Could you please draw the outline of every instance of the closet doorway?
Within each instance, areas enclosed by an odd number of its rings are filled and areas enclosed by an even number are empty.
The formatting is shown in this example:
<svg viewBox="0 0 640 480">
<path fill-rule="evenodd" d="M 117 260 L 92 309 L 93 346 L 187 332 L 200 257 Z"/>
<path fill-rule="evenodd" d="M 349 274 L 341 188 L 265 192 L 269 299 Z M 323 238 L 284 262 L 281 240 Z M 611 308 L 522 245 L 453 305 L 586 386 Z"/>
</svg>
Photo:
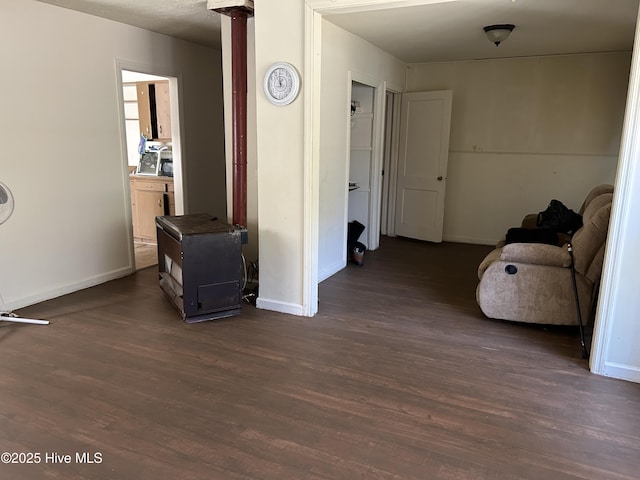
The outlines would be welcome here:
<svg viewBox="0 0 640 480">
<path fill-rule="evenodd" d="M 350 81 L 350 110 L 348 180 L 347 223 L 356 221 L 363 225 L 364 229 L 357 240 L 364 244 L 370 251 L 379 247 L 383 158 L 385 91 L 384 84 L 377 85 L 364 79 L 354 77 Z"/>
</svg>

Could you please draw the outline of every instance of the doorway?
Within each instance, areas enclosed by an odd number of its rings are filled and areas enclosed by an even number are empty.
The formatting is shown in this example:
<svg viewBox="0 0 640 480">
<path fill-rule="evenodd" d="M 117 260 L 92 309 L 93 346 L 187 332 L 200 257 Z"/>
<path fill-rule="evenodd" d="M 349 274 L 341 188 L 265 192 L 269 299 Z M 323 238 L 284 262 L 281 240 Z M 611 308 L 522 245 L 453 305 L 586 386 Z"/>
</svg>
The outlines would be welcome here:
<svg viewBox="0 0 640 480">
<path fill-rule="evenodd" d="M 384 130 L 384 142 L 382 196 L 380 235 L 400 236 L 439 243 L 442 239 L 446 177 L 451 113 L 452 91 L 397 93 L 387 90 Z"/>
<path fill-rule="evenodd" d="M 350 123 L 350 136 L 348 218 L 348 223 L 357 222 L 362 225 L 362 231 L 354 241 L 358 240 L 370 247 L 371 216 L 372 204 L 371 199 L 373 174 L 374 136 L 374 98 L 375 88 L 353 80 L 351 88 Z"/>
<path fill-rule="evenodd" d="M 157 244 L 155 236 L 155 217 L 161 215 L 173 215 L 183 212 L 183 206 L 181 182 L 181 159 L 179 147 L 179 125 L 177 111 L 177 79 L 130 70 L 122 69 L 121 73 L 123 108 L 123 117 L 130 204 L 131 206 L 133 258 L 136 271 L 157 264 Z M 149 167 L 150 159 L 155 159 L 155 169 Z"/>
<path fill-rule="evenodd" d="M 351 112 L 349 130 L 349 153 L 347 169 L 348 183 L 347 214 L 347 222 L 356 221 L 364 225 L 364 229 L 358 238 L 370 251 L 379 247 L 380 232 L 383 162 L 383 150 L 385 141 L 383 132 L 385 120 L 385 97 L 386 85 L 350 71 L 349 78 L 350 108 Z"/>
</svg>

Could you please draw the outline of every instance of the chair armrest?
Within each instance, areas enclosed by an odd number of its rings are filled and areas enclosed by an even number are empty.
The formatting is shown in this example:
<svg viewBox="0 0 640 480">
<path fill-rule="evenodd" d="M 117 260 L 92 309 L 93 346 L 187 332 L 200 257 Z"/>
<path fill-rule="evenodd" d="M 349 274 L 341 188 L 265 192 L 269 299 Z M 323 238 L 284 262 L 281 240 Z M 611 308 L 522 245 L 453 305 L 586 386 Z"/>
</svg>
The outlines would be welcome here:
<svg viewBox="0 0 640 480">
<path fill-rule="evenodd" d="M 548 266 L 567 267 L 571 266 L 571 257 L 566 247 L 560 247 L 546 244 L 528 243 L 514 243 L 503 246 L 500 259 L 507 262 L 514 262 Z"/>
</svg>

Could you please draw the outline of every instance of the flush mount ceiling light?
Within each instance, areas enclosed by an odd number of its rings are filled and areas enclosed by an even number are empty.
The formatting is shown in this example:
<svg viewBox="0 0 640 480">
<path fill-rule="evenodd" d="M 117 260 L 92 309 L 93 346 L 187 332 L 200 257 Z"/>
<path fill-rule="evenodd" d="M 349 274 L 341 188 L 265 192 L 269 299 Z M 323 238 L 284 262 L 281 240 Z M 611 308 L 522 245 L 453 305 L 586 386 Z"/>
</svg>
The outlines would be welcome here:
<svg viewBox="0 0 640 480">
<path fill-rule="evenodd" d="M 497 46 L 502 42 L 506 40 L 515 27 L 514 25 L 510 24 L 497 24 L 497 25 L 484 26 L 484 31 L 488 39 Z"/>
</svg>

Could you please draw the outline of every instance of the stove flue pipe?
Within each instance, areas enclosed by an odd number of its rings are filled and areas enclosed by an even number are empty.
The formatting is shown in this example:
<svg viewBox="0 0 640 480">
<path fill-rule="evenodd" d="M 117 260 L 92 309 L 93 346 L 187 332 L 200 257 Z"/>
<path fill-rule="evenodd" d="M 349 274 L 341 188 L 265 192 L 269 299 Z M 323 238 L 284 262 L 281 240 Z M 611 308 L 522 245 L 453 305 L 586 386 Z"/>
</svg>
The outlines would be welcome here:
<svg viewBox="0 0 640 480">
<path fill-rule="evenodd" d="M 228 6 L 233 1 L 221 2 L 214 0 L 210 0 L 209 4 L 223 3 L 227 6 L 212 9 L 231 18 L 232 88 L 232 137 L 233 161 L 232 178 L 233 224 L 247 227 L 247 18 L 253 15 L 253 3 L 246 0 L 237 0 L 238 6 Z"/>
<path fill-rule="evenodd" d="M 247 221 L 247 102 L 247 12 L 237 12 L 231 16 L 232 26 L 232 85 L 233 131 L 233 224 L 247 227 Z"/>
</svg>

